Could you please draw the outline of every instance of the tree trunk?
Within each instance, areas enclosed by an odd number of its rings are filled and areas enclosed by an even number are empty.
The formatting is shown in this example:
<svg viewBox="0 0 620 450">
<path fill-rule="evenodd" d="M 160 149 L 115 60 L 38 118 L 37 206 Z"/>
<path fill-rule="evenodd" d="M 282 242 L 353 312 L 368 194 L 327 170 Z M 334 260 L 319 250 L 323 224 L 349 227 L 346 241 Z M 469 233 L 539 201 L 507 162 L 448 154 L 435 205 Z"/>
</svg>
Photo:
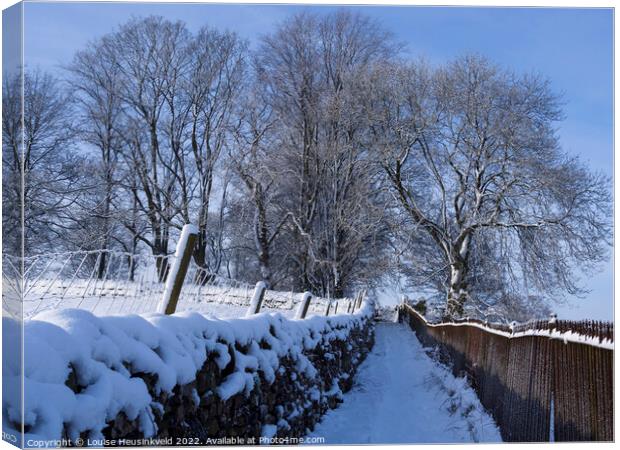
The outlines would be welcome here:
<svg viewBox="0 0 620 450">
<path fill-rule="evenodd" d="M 466 279 L 467 273 L 467 264 L 461 261 L 452 263 L 450 271 L 450 282 L 447 295 L 446 316 L 447 319 L 455 319 L 461 317 L 463 314 L 463 308 L 468 298 L 467 285 Z"/>
<path fill-rule="evenodd" d="M 266 203 L 261 185 L 257 183 L 253 185 L 253 193 L 255 204 L 255 215 L 254 222 L 255 242 L 260 272 L 263 283 L 264 281 L 269 289 L 271 285 L 270 252 L 270 247 L 269 230 L 267 222 L 267 218 Z"/>
<path fill-rule="evenodd" d="M 267 288 L 271 288 L 271 270 L 269 266 L 269 255 L 267 249 L 267 253 L 261 251 L 258 256 L 259 256 L 259 267 L 262 280 L 267 286 Z"/>
<path fill-rule="evenodd" d="M 333 290 L 332 297 L 332 298 L 337 299 L 344 298 L 344 288 L 339 284 L 337 285 L 335 285 Z"/>
<path fill-rule="evenodd" d="M 157 271 L 158 281 L 162 283 L 165 282 L 169 271 L 169 263 L 168 259 L 164 253 L 155 253 L 156 261 L 156 267 Z"/>
<path fill-rule="evenodd" d="M 111 212 L 113 182 L 111 173 L 109 153 L 109 150 L 108 153 L 104 154 L 106 177 L 105 175 L 106 189 L 103 213 L 102 212 L 103 220 L 103 228 L 102 232 L 103 236 L 103 241 L 100 249 L 104 251 L 109 249 L 110 231 L 110 210 Z M 108 255 L 105 251 L 101 254 L 100 264 L 97 271 L 97 275 L 98 279 L 103 279 L 106 271 L 106 267 Z"/>
<path fill-rule="evenodd" d="M 159 223 L 154 228 L 154 235 L 155 237 L 152 249 L 154 255 L 156 259 L 156 265 L 158 280 L 160 282 L 165 282 L 169 271 L 169 259 L 167 256 L 167 233 Z"/>
</svg>

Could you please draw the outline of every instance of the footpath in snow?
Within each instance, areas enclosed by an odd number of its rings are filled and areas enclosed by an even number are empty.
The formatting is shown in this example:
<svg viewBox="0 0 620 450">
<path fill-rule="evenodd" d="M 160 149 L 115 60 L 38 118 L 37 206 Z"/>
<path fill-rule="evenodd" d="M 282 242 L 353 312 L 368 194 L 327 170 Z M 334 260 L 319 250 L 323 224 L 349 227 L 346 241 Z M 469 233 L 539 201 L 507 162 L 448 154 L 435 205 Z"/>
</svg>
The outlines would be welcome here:
<svg viewBox="0 0 620 450">
<path fill-rule="evenodd" d="M 329 411 L 310 436 L 323 437 L 326 444 L 377 444 L 422 443 L 496 442 L 501 441 L 499 431 L 492 418 L 482 407 L 476 395 L 463 378 L 455 378 L 448 369 L 440 365 L 429 357 L 415 335 L 406 325 L 395 323 L 378 323 L 376 329 L 376 343 L 373 350 L 358 370 L 355 386 L 344 396 L 344 401 L 337 409 Z"/>
</svg>

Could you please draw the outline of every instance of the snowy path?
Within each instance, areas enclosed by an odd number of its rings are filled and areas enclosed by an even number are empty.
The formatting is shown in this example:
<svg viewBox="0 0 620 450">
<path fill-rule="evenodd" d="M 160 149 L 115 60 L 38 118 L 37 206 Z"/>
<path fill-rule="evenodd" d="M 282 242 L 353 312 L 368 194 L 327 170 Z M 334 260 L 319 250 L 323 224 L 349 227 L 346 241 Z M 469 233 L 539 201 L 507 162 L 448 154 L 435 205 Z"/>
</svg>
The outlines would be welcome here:
<svg viewBox="0 0 620 450">
<path fill-rule="evenodd" d="M 344 397 L 344 401 L 338 408 L 327 413 L 311 435 L 325 438 L 325 444 L 349 444 L 471 442 L 501 441 L 499 432 L 491 417 L 484 411 L 475 394 L 462 378 L 456 378 L 444 367 L 437 365 L 426 353 L 412 331 L 404 325 L 395 323 L 379 323 L 376 328 L 376 345 L 359 369 L 354 387 Z"/>
</svg>

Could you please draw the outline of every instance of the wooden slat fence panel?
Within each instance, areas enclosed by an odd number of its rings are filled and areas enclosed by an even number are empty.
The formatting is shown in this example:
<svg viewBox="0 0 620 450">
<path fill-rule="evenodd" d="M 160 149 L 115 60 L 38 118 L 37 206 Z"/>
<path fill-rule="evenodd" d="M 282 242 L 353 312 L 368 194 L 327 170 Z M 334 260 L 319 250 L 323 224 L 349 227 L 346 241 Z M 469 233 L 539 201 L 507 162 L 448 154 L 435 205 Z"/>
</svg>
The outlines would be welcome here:
<svg viewBox="0 0 620 450">
<path fill-rule="evenodd" d="M 507 326 L 490 326 L 479 321 L 459 321 L 450 323 L 430 324 L 408 305 L 400 305 L 398 318 L 407 322 L 425 346 L 437 348 L 439 358 L 450 366 L 456 376 L 466 375 L 484 407 L 491 413 L 499 427 L 504 440 L 513 442 L 576 441 L 613 441 L 613 350 L 599 344 L 604 341 L 613 343 L 613 324 L 589 321 L 580 322 L 564 321 L 553 322 L 537 321 L 511 328 Z M 567 341 L 546 335 L 527 335 L 529 330 L 553 330 L 563 333 L 570 332 L 591 338 L 588 343 Z M 508 334 L 525 332 L 525 336 Z"/>
</svg>

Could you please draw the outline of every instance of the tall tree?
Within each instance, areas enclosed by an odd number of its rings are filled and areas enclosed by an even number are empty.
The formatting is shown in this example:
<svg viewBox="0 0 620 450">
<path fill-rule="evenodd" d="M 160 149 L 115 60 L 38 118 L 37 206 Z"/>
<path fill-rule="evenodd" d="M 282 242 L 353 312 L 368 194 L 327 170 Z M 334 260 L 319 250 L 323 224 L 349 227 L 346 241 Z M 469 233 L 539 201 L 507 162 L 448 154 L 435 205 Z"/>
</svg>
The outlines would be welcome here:
<svg viewBox="0 0 620 450">
<path fill-rule="evenodd" d="M 391 58 L 399 51 L 387 33 L 375 22 L 363 16 L 341 11 L 326 17 L 305 13 L 297 15 L 283 22 L 275 32 L 264 37 L 257 53 L 256 63 L 257 77 L 267 91 L 267 100 L 279 125 L 274 143 L 280 151 L 275 164 L 288 176 L 279 181 L 279 188 L 289 194 L 282 201 L 290 215 L 292 226 L 283 238 L 288 240 L 288 257 L 293 264 L 295 289 L 342 293 L 352 285 L 345 285 L 347 279 L 341 266 L 346 258 L 341 257 L 340 250 L 355 247 L 349 239 L 360 240 L 360 234 L 344 231 L 349 227 L 343 219 L 342 211 L 355 202 L 362 184 L 359 180 L 363 149 L 355 141 L 357 133 L 362 133 L 345 106 L 351 104 L 349 97 L 356 93 L 346 87 L 351 74 L 362 71 L 372 63 Z M 363 259 L 357 256 L 349 263 L 352 271 Z"/>
<path fill-rule="evenodd" d="M 72 105 L 57 79 L 44 72 L 26 70 L 22 79 L 21 75 L 5 77 L 3 88 L 3 175 L 4 205 L 3 226 L 8 228 L 4 231 L 16 237 L 15 242 L 5 244 L 16 250 L 21 249 L 20 235 L 24 232 L 24 246 L 26 254 L 57 248 L 59 242 L 65 243 L 67 231 L 75 227 L 76 215 L 76 204 L 88 187 L 81 170 L 83 158 L 70 150 L 75 134 L 71 115 Z M 21 217 L 23 207 L 23 229 Z"/>
<path fill-rule="evenodd" d="M 209 218 L 213 212 L 213 198 L 214 185 L 218 179 L 218 166 L 223 169 L 220 158 L 227 140 L 232 139 L 231 135 L 236 119 L 234 113 L 238 107 L 238 102 L 245 88 L 247 44 L 235 34 L 202 27 L 192 39 L 188 49 L 191 56 L 182 86 L 188 96 L 186 106 L 189 110 L 188 134 L 193 162 L 193 180 L 196 184 L 194 210 L 191 214 L 187 207 L 183 212 L 186 221 L 193 221 L 199 227 L 199 235 L 194 254 L 194 259 L 198 265 L 214 272 L 218 272 L 221 259 L 220 251 L 211 262 L 208 257 L 210 228 L 218 230 L 217 226 L 210 227 Z M 211 239 L 220 240 L 215 235 L 211 235 Z M 224 204 L 220 203 L 220 212 Z M 225 177 L 219 177 L 222 182 Z"/>
<path fill-rule="evenodd" d="M 478 56 L 467 56 L 435 70 L 417 64 L 384 66 L 375 70 L 367 94 L 372 133 L 380 161 L 396 199 L 409 218 L 421 245 L 411 251 L 427 261 L 434 261 L 438 270 L 426 280 L 427 285 L 442 286 L 446 299 L 446 316 L 453 317 L 462 315 L 464 307 L 491 293 L 497 301 L 508 296 L 527 299 L 535 292 L 545 292 L 547 300 L 562 291 L 580 293 L 574 267 L 591 268 L 605 257 L 610 235 L 610 201 L 608 180 L 601 175 L 592 173 L 576 158 L 567 156 L 560 148 L 554 126 L 561 116 L 560 100 L 551 92 L 548 82 L 536 76 L 511 74 Z"/>
<path fill-rule="evenodd" d="M 126 203 L 121 197 L 119 179 L 122 173 L 119 166 L 122 148 L 123 106 L 120 94 L 121 84 L 120 69 L 113 61 L 109 52 L 99 51 L 105 44 L 95 44 L 95 49 L 83 50 L 76 53 L 72 62 L 67 68 L 70 74 L 69 84 L 73 91 L 79 117 L 79 131 L 82 142 L 95 149 L 96 153 L 91 164 L 92 179 L 97 181 L 97 187 L 84 201 L 90 201 L 90 205 L 84 205 L 85 214 L 80 222 L 83 228 L 82 239 L 94 248 L 106 250 L 110 248 L 115 238 L 119 240 L 118 223 L 122 219 L 124 208 L 119 203 Z M 103 277 L 107 261 L 107 253 L 103 252 L 99 259 L 98 277 Z"/>
<path fill-rule="evenodd" d="M 126 186 L 134 196 L 135 203 L 147 219 L 149 224 L 148 234 L 137 234 L 140 230 L 131 230 L 139 239 L 150 247 L 157 260 L 159 274 L 162 279 L 167 273 L 167 258 L 171 230 L 177 217 L 187 201 L 183 194 L 183 159 L 178 146 L 178 122 L 183 120 L 173 107 L 177 79 L 188 59 L 187 43 L 190 38 L 189 33 L 182 22 L 172 22 L 159 17 L 151 16 L 143 19 L 134 19 L 123 25 L 115 32 L 102 38 L 91 51 L 110 62 L 119 74 L 118 94 L 122 101 L 125 113 L 122 133 L 124 158 L 132 175 L 125 178 L 138 181 Z"/>
<path fill-rule="evenodd" d="M 273 288 L 281 274 L 274 273 L 274 268 L 283 265 L 274 263 L 272 256 L 279 236 L 286 225 L 290 225 L 290 213 L 280 206 L 277 197 L 283 193 L 278 190 L 278 179 L 281 174 L 274 156 L 273 142 L 270 138 L 273 127 L 278 125 L 274 121 L 271 108 L 265 99 L 262 87 L 257 82 L 246 94 L 237 115 L 238 121 L 229 152 L 231 164 L 240 182 L 244 193 L 245 203 L 249 205 L 251 221 L 247 228 L 251 230 L 253 244 L 261 280 Z"/>
<path fill-rule="evenodd" d="M 322 164 L 318 149 L 321 79 L 318 27 L 318 17 L 305 13 L 293 17 L 282 23 L 276 32 L 263 38 L 256 60 L 258 76 L 270 95 L 269 102 L 283 130 L 278 146 L 281 150 L 281 165 L 290 175 L 283 182 L 283 188 L 291 193 L 286 205 L 294 217 L 296 226 L 292 232 L 292 250 L 288 257 L 296 269 L 295 288 L 300 291 L 311 289 L 310 273 L 312 263 L 307 239 L 316 211 L 316 200 L 319 188 Z"/>
</svg>

